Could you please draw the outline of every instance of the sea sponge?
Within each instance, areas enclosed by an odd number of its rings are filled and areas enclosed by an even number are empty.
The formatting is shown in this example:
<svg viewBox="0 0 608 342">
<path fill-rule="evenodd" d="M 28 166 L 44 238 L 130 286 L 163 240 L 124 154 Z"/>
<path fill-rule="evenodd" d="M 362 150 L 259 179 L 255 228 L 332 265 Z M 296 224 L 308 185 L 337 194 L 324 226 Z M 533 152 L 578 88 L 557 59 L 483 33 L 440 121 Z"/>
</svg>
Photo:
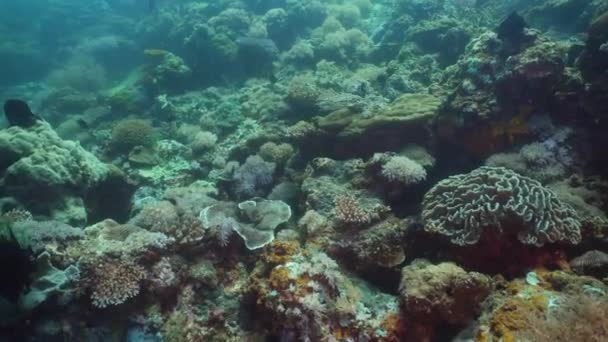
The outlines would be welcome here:
<svg viewBox="0 0 608 342">
<path fill-rule="evenodd" d="M 425 180 L 427 175 L 426 170 L 417 162 L 405 156 L 392 156 L 382 167 L 381 175 L 391 182 L 398 182 L 407 185 L 415 184 Z"/>
<path fill-rule="evenodd" d="M 155 144 L 156 138 L 156 133 L 154 128 L 148 120 L 136 119 L 126 119 L 118 122 L 113 128 L 111 133 L 110 144 L 113 150 L 122 153 L 128 153 L 133 147 L 138 146 L 151 147 Z"/>
<path fill-rule="evenodd" d="M 452 243 L 459 245 L 470 245 L 478 242 L 484 229 L 496 229 L 499 234 L 516 233 L 521 243 L 539 246 L 560 241 L 576 244 L 581 241 L 581 223 L 576 211 L 564 203 L 550 190 L 544 187 L 537 181 L 502 167 L 482 167 L 470 173 L 452 176 L 439 182 L 424 196 L 422 216 L 426 231 L 443 235 L 449 238 Z"/>
</svg>

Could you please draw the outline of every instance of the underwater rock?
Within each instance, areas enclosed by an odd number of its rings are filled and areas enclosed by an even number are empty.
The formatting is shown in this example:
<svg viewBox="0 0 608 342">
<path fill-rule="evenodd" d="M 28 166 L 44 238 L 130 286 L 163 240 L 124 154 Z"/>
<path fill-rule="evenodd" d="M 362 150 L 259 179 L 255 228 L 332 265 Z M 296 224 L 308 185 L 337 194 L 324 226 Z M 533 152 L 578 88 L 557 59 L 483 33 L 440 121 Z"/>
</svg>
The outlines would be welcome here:
<svg viewBox="0 0 608 342">
<path fill-rule="evenodd" d="M 591 22 L 593 15 L 601 6 L 600 2 L 595 1 L 577 0 L 548 0 L 537 4 L 523 12 L 527 21 L 535 28 L 540 28 L 546 31 L 552 30 L 561 33 L 573 34 L 585 31 Z"/>
<path fill-rule="evenodd" d="M 484 274 L 473 272 L 467 272 L 455 264 L 446 262 L 435 265 L 423 259 L 418 259 L 402 269 L 402 278 L 400 286 L 400 292 L 406 313 L 432 325 L 438 322 L 445 322 L 452 324 L 465 325 L 481 311 L 481 304 L 491 292 L 494 286 L 492 279 Z"/>
<path fill-rule="evenodd" d="M 395 129 L 406 135 L 403 131 L 415 130 L 419 130 L 429 123 L 436 114 L 441 103 L 441 98 L 428 94 L 405 94 L 396 99 L 386 108 L 367 118 L 361 117 L 355 117 L 353 121 L 345 127 L 338 135 L 347 137 L 357 135 L 357 136 L 368 135 L 377 130 L 385 129 L 390 130 Z"/>
<path fill-rule="evenodd" d="M 608 275 L 608 254 L 598 250 L 594 250 L 586 252 L 582 255 L 575 258 L 570 261 L 570 265 L 575 272 L 579 274 L 592 275 L 597 277 L 601 279 L 607 275 Z"/>
<path fill-rule="evenodd" d="M 550 190 L 542 186 L 538 181 L 520 175 L 508 169 L 499 167 L 481 167 L 468 174 L 455 175 L 441 181 L 428 191 L 424 198 L 422 216 L 426 231 L 448 237 L 452 243 L 463 246 L 477 243 L 486 229 L 496 230 L 499 235 L 516 234 L 520 243 L 541 246 L 547 243 L 564 242 L 577 245 L 581 240 L 581 223 L 576 211 L 562 201 Z"/>
<path fill-rule="evenodd" d="M 156 93 L 174 93 L 181 92 L 187 83 L 191 81 L 192 71 L 182 58 L 166 50 L 150 49 L 144 50 L 144 54 L 150 62 L 144 67 L 142 80 L 143 84 Z"/>
<path fill-rule="evenodd" d="M 496 29 L 497 37 L 505 42 L 509 45 L 509 50 L 513 50 L 516 51 L 522 42 L 525 36 L 524 34 L 524 30 L 527 26 L 525 19 L 520 15 L 517 12 L 513 12 L 507 16 L 507 18 L 502 21 Z"/>
<path fill-rule="evenodd" d="M 338 259 L 346 263 L 352 263 L 352 267 L 357 270 L 367 270 L 370 272 L 376 272 L 376 267 L 388 268 L 392 268 L 401 264 L 406 260 L 407 254 L 407 237 L 413 224 L 413 220 L 409 219 L 400 219 L 391 216 L 360 231 L 355 231 L 349 230 L 342 232 L 338 231 L 331 235 L 331 248 Z M 310 232 L 318 235 L 323 232 L 318 232 L 319 228 Z M 326 230 L 325 235 L 329 235 Z"/>
<path fill-rule="evenodd" d="M 44 221 L 40 222 L 32 220 L 24 220 L 13 223 L 12 227 L 12 231 L 16 240 L 22 248 L 30 250 L 35 256 L 49 249 L 58 250 L 62 250 L 72 241 L 80 239 L 84 236 L 82 229 L 72 227 L 64 223 L 55 221 Z"/>
<path fill-rule="evenodd" d="M 554 340 L 572 340 L 607 339 L 605 318 L 608 305 L 606 298 L 607 288 L 602 282 L 596 279 L 559 271 L 549 272 L 536 272 L 540 282 L 538 285 L 529 285 L 522 279 L 516 279 L 503 285 L 506 291 L 496 291 L 487 299 L 484 311 L 473 329 L 473 334 L 480 339 L 490 341 L 510 340 L 515 341 L 523 340 L 536 341 L 545 339 Z"/>
<path fill-rule="evenodd" d="M 191 215 L 183 209 L 178 207 L 171 202 L 166 200 L 161 200 L 150 204 L 143 207 L 139 213 L 129 221 L 129 223 L 152 232 L 159 232 L 172 239 L 180 246 L 194 245 L 200 242 L 204 236 L 204 231 L 199 220 L 195 216 Z"/>
<path fill-rule="evenodd" d="M 132 224 L 120 224 L 110 219 L 107 219 L 98 223 L 85 228 L 84 231 L 84 238 L 71 245 L 67 252 L 73 261 L 82 257 L 86 259 L 97 259 L 103 257 L 121 257 L 131 259 L 136 259 L 146 255 L 146 253 L 162 251 L 167 249 L 175 240 L 160 232 L 152 232 Z"/>
<path fill-rule="evenodd" d="M 360 228 L 379 221 L 389 211 L 377 194 L 357 186 L 359 182 L 365 182 L 365 165 L 362 160 L 358 159 L 343 161 L 338 161 L 327 158 L 316 158 L 309 163 L 309 176 L 305 178 L 301 186 L 302 192 L 304 196 L 307 210 L 311 209 L 323 216 L 329 218 L 334 225 L 354 226 Z"/>
<path fill-rule="evenodd" d="M 474 39 L 467 47 L 465 54 L 459 61 L 450 82 L 453 87 L 437 118 L 437 132 L 440 137 L 451 143 L 464 147 L 466 151 L 477 157 L 486 157 L 525 139 L 530 134 L 528 122 L 532 114 L 538 111 L 543 112 L 550 108 L 559 108 L 557 92 L 562 81 L 566 78 L 565 57 L 569 46 L 545 37 L 532 30 L 527 30 L 525 40 L 517 51 L 507 57 L 502 54 L 505 44 L 492 32 L 487 32 Z"/>
<path fill-rule="evenodd" d="M 128 155 L 128 160 L 133 163 L 137 165 L 150 166 L 156 165 L 158 162 L 154 153 L 154 151 L 149 148 L 142 146 L 136 146 L 132 148 Z"/>
<path fill-rule="evenodd" d="M 446 66 L 455 63 L 460 55 L 464 52 L 466 46 L 471 38 L 471 34 L 467 30 L 467 25 L 455 19 L 447 18 L 441 18 L 419 22 L 408 29 L 406 34 L 408 39 L 413 41 L 420 47 L 426 51 L 433 53 L 439 53 L 439 61 Z"/>
<path fill-rule="evenodd" d="M 125 179 L 112 166 L 103 163 L 77 143 L 61 139 L 47 122 L 40 122 L 27 129 L 15 126 L 0 131 L 0 169 L 3 173 L 3 183 L 7 190 L 35 215 L 61 217 L 63 211 L 67 213 L 74 209 L 72 205 L 90 208 L 89 214 L 94 216 L 96 211 L 103 211 L 104 203 L 96 202 L 102 194 L 112 194 L 114 203 L 122 202 L 122 196 L 130 196 L 122 190 L 131 189 Z M 79 215 L 66 215 L 67 218 L 73 217 L 72 224 L 83 224 L 86 218 Z M 98 196 L 94 199 L 87 196 L 94 190 Z M 31 198 L 33 193 L 37 194 L 37 198 Z M 118 210 L 115 215 L 122 215 Z"/>
<path fill-rule="evenodd" d="M 589 28 L 585 49 L 579 58 L 577 63 L 581 69 L 583 77 L 588 81 L 598 81 L 601 90 L 607 88 L 605 78 L 606 70 L 608 70 L 608 53 L 602 49 L 602 45 L 608 42 L 608 11 L 607 11 L 596 18 L 591 24 Z"/>
<path fill-rule="evenodd" d="M 34 279 L 30 285 L 28 291 L 19 298 L 19 308 L 27 313 L 39 306 L 46 303 L 51 300 L 55 300 L 55 305 L 65 306 L 77 296 L 77 283 L 80 277 L 80 270 L 75 265 L 70 265 L 63 270 L 54 267 L 51 263 L 49 252 L 44 252 L 36 258 L 36 270 L 32 278 Z"/>
<path fill-rule="evenodd" d="M 357 108 L 348 107 L 337 110 L 323 117 L 318 118 L 317 123 L 318 128 L 325 132 L 326 136 L 305 146 L 299 146 L 303 150 L 314 147 L 315 143 L 322 142 L 321 146 L 324 154 L 342 159 L 352 157 L 356 150 L 356 156 L 369 155 L 375 152 L 399 148 L 408 143 L 417 143 L 424 144 L 429 138 L 429 128 L 438 113 L 443 99 L 434 95 L 423 93 L 415 93 L 413 94 L 403 94 L 388 105 L 382 105 L 372 109 L 368 113 L 362 112 Z"/>
<path fill-rule="evenodd" d="M 336 262 L 324 252 L 312 249 L 302 251 L 298 248 L 276 258 L 272 256 L 265 262 L 259 262 L 251 278 L 249 290 L 254 296 L 256 305 L 265 317 L 260 321 L 273 331 L 277 331 L 277 336 L 292 340 L 318 341 L 327 336 L 338 336 L 345 339 L 360 340 L 370 340 L 386 338 L 390 340 L 399 340 L 398 335 L 399 331 L 398 300 L 395 296 L 385 293 L 357 278 L 342 271 Z"/>
</svg>

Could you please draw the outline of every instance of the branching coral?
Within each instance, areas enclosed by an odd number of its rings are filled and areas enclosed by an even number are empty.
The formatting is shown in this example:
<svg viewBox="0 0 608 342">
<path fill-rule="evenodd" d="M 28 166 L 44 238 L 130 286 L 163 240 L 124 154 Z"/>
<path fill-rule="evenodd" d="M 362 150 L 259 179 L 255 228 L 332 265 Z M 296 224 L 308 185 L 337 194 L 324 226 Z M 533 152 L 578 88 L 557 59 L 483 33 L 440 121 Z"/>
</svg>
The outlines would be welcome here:
<svg viewBox="0 0 608 342">
<path fill-rule="evenodd" d="M 363 225 L 371 223 L 375 216 L 376 216 L 374 212 L 361 206 L 358 201 L 354 196 L 345 195 L 336 198 L 335 203 L 335 209 L 336 217 L 342 222 L 349 224 L 354 224 Z"/>
<path fill-rule="evenodd" d="M 407 157 L 403 156 L 394 156 L 382 166 L 382 174 L 387 180 L 401 183 L 408 185 L 415 184 L 425 180 L 427 175 L 426 170 L 421 165 Z"/>
<path fill-rule="evenodd" d="M 92 271 L 85 281 L 91 290 L 91 296 L 92 304 L 99 308 L 104 308 L 111 306 L 119 305 L 132 298 L 138 295 L 140 291 L 140 282 L 146 277 L 146 273 L 143 267 L 130 262 L 115 260 L 105 260 L 96 265 L 89 265 Z"/>
</svg>

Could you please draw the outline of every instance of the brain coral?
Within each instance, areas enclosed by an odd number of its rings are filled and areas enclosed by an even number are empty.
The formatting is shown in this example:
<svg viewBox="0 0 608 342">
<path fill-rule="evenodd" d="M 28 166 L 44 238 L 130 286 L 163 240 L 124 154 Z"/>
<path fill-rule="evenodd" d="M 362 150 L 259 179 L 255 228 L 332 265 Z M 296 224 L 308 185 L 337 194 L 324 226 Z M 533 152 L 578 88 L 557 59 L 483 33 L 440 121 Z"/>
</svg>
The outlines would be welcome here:
<svg viewBox="0 0 608 342">
<path fill-rule="evenodd" d="M 467 174 L 455 175 L 441 181 L 432 188 L 424 197 L 422 215 L 426 231 L 441 234 L 449 237 L 452 243 L 459 245 L 470 245 L 478 242 L 484 229 L 489 228 L 497 229 L 502 235 L 507 230 L 517 229 L 517 237 L 522 243 L 540 246 L 548 242 L 563 241 L 576 244 L 581 241 L 581 225 L 577 213 L 570 207 L 560 201 L 552 191 L 544 187 L 537 181 L 502 167 L 482 167 Z"/>
<path fill-rule="evenodd" d="M 150 147 L 154 145 L 155 139 L 155 131 L 149 121 L 138 119 L 128 119 L 119 121 L 112 129 L 110 144 L 115 151 L 122 152 L 129 152 L 133 147 L 138 146 Z"/>
</svg>

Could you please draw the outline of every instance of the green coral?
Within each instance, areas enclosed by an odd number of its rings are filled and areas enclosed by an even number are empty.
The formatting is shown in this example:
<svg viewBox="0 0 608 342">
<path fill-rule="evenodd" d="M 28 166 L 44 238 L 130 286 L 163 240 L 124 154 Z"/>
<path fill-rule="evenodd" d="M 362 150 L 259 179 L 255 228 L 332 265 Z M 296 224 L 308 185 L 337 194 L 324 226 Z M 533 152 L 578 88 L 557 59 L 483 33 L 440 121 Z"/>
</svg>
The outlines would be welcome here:
<svg viewBox="0 0 608 342">
<path fill-rule="evenodd" d="M 149 121 L 140 119 L 127 119 L 118 122 L 112 129 L 110 141 L 110 145 L 114 151 L 122 153 L 129 153 L 135 146 L 152 147 L 156 141 L 156 131 Z"/>
<path fill-rule="evenodd" d="M 357 136 L 373 130 L 387 128 L 396 129 L 398 126 L 402 130 L 418 130 L 431 122 L 437 113 L 441 104 L 441 98 L 433 95 L 421 93 L 414 94 L 405 94 L 396 99 L 388 106 L 369 117 L 360 116 L 350 112 L 346 114 L 344 112 L 337 111 L 327 116 L 323 121 L 325 126 L 333 126 L 332 122 L 336 120 L 347 126 L 338 134 L 341 136 Z M 330 119 L 335 116 L 335 120 Z"/>
</svg>

